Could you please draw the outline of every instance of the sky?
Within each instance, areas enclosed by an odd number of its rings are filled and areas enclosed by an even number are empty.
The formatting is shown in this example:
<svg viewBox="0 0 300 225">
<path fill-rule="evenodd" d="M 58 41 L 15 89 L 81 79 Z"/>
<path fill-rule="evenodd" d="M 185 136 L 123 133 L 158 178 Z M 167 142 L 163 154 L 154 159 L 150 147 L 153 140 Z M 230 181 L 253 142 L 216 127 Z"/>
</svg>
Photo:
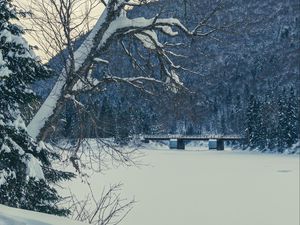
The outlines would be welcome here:
<svg viewBox="0 0 300 225">
<path fill-rule="evenodd" d="M 39 44 L 40 43 L 32 38 L 32 34 L 37 35 L 39 34 L 34 33 L 30 33 L 30 31 L 25 31 L 27 32 L 25 35 L 26 40 L 28 41 L 30 45 L 36 46 L 40 49 L 39 50 L 35 50 L 36 54 L 41 58 L 43 62 L 47 62 L 50 58 L 50 56 L 46 54 L 45 53 L 40 47 Z M 89 28 L 92 28 L 95 23 L 97 19 L 101 14 L 103 10 L 103 5 L 100 5 L 91 12 L 91 16 L 93 19 L 92 23 L 91 21 L 91 27 Z M 31 10 L 31 0 L 14 0 L 14 3 L 24 10 Z M 30 25 L 31 24 L 29 20 L 30 19 L 21 19 L 20 21 L 23 28 L 28 29 L 33 29 L 35 28 Z M 85 0 L 74 0 L 77 1 L 87 1 Z M 82 10 L 84 10 L 84 6 L 82 6 Z M 44 1 L 48 1 L 50 0 L 46 0 Z"/>
</svg>

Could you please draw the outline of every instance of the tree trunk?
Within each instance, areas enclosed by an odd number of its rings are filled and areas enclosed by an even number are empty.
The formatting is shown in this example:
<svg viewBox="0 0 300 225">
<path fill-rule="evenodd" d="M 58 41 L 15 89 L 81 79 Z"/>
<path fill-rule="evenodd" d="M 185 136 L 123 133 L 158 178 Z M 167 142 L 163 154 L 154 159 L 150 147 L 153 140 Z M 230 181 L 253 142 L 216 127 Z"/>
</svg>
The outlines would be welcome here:
<svg viewBox="0 0 300 225">
<path fill-rule="evenodd" d="M 87 73 L 91 66 L 93 62 L 93 60 L 99 52 L 106 47 L 101 45 L 99 50 L 99 44 L 105 32 L 109 26 L 111 22 L 115 19 L 116 15 L 109 13 L 109 9 L 105 9 L 91 32 L 85 40 L 81 45 L 79 49 L 75 51 L 74 58 L 74 73 L 69 73 L 69 68 L 64 68 L 49 95 L 44 102 L 32 119 L 29 124 L 27 128 L 29 133 L 32 137 L 38 141 L 42 141 L 46 139 L 49 133 L 54 127 L 62 111 L 64 104 L 66 100 L 65 96 L 70 92 L 79 79 L 84 77 Z M 67 62 L 66 65 L 71 65 L 72 62 Z"/>
</svg>

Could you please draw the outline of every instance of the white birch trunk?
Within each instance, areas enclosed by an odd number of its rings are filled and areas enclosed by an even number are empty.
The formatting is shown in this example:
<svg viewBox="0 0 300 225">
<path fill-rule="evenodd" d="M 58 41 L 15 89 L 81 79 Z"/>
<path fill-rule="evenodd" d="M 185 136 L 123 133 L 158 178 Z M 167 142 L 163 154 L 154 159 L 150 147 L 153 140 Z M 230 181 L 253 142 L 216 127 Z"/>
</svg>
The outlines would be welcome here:
<svg viewBox="0 0 300 225">
<path fill-rule="evenodd" d="M 94 60 L 96 53 L 102 49 L 104 49 L 108 42 L 118 35 L 133 32 L 135 36 L 144 44 L 144 47 L 149 49 L 152 51 L 157 48 L 157 52 L 164 58 L 171 68 L 171 70 L 165 69 L 167 76 L 166 83 L 172 87 L 172 84 L 182 85 L 175 71 L 175 69 L 181 68 L 175 65 L 163 49 L 164 45 L 159 42 L 158 37 L 154 29 L 155 28 L 167 35 L 171 36 L 175 36 L 179 33 L 173 31 L 171 27 L 176 27 L 189 35 L 193 35 L 197 30 L 190 32 L 179 20 L 172 18 L 160 19 L 155 17 L 148 19 L 141 17 L 131 19 L 127 18 L 126 13 L 116 1 L 107 6 L 98 20 L 95 26 L 91 32 L 81 45 L 79 49 L 74 52 L 74 62 L 67 62 L 66 65 L 73 65 L 74 69 L 72 72 L 71 76 L 75 75 L 79 76 L 80 71 L 84 71 L 86 65 L 83 64 L 89 64 L 89 60 Z M 62 71 L 54 87 L 49 95 L 27 127 L 29 135 L 30 135 L 35 139 L 44 138 L 48 134 L 42 130 L 46 130 L 51 126 L 51 119 L 58 115 L 62 106 L 63 99 L 67 93 L 64 93 L 76 86 L 78 81 L 81 82 L 77 77 L 68 77 L 68 66 L 62 70 Z M 130 80 L 123 79 L 123 81 L 130 82 Z M 145 79 L 149 79 L 149 77 L 142 77 Z M 141 78 L 134 78 L 137 80 Z"/>
<path fill-rule="evenodd" d="M 36 139 L 40 133 L 41 129 L 44 127 L 46 122 L 50 117 L 53 114 L 54 110 L 57 106 L 58 101 L 61 97 L 63 89 L 65 86 L 67 79 L 66 67 L 64 68 L 61 73 L 49 95 L 44 102 L 28 125 L 27 128 L 29 134 L 32 138 Z M 81 67 L 81 66 L 88 56 L 94 43 L 94 38 L 104 22 L 106 18 L 107 14 L 107 10 L 105 9 L 91 32 L 82 44 L 79 49 L 75 51 L 74 56 L 74 66 L 75 74 Z"/>
</svg>

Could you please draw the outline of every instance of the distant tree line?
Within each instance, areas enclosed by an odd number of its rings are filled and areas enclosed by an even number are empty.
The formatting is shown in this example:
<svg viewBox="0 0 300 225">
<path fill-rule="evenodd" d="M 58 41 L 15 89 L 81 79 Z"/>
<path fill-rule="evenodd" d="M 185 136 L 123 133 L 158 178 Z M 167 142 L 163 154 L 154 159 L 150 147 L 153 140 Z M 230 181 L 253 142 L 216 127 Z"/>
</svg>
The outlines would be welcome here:
<svg viewBox="0 0 300 225">
<path fill-rule="evenodd" d="M 290 88 L 290 90 L 283 89 L 279 98 L 274 98 L 274 95 L 270 94 L 262 98 L 255 97 L 254 95 L 251 95 L 246 115 L 245 146 L 253 149 L 256 148 L 262 150 L 276 150 L 282 153 L 287 148 L 289 148 L 299 140 L 299 135 L 300 131 L 299 126 L 299 99 L 297 99 L 294 88 Z"/>
<path fill-rule="evenodd" d="M 94 104 L 89 104 L 87 112 L 95 114 L 96 121 L 92 120 L 83 112 L 81 113 L 79 118 L 75 112 L 76 108 L 74 108 L 73 104 L 67 105 L 65 111 L 65 119 L 62 124 L 61 132 L 65 138 L 74 138 L 81 134 L 81 138 L 113 138 L 118 143 L 123 144 L 127 142 L 131 136 L 142 134 L 152 134 L 156 133 L 158 128 L 155 124 L 157 119 L 155 113 L 148 113 L 143 110 L 136 107 L 126 106 L 120 102 L 114 103 L 110 101 L 106 96 L 103 99 L 94 101 Z M 95 127 L 93 123 L 98 124 Z"/>
<path fill-rule="evenodd" d="M 234 95 L 229 89 L 222 99 L 214 98 L 207 106 L 207 111 L 200 112 L 196 111 L 194 115 L 190 115 L 185 112 L 183 108 L 179 106 L 183 113 L 177 117 L 173 115 L 172 109 L 161 110 L 152 101 L 150 104 L 142 105 L 138 103 L 138 98 L 131 106 L 125 99 L 113 100 L 109 97 L 99 98 L 89 105 L 88 112 L 96 115 L 97 121 L 90 120 L 84 112 L 80 114 L 80 118 L 76 116 L 74 104 L 66 105 L 65 118 L 58 133 L 58 137 L 62 133 L 64 137 L 69 138 L 75 137 L 82 133 L 81 138 L 112 138 L 118 143 L 126 143 L 131 137 L 136 135 L 166 133 L 194 135 L 192 134 L 219 134 L 228 135 L 233 134 L 245 136 L 245 140 L 243 144 L 245 148 L 264 150 L 270 150 L 282 152 L 287 148 L 291 147 L 299 140 L 300 128 L 300 118 L 299 111 L 300 105 L 299 96 L 293 86 L 285 88 L 267 91 L 263 93 L 248 94 L 248 100 L 246 96 Z M 167 101 L 163 101 L 160 105 L 164 105 L 165 109 L 169 107 Z M 192 116 L 200 121 L 192 121 Z M 97 122 L 97 126 L 92 125 Z"/>
</svg>

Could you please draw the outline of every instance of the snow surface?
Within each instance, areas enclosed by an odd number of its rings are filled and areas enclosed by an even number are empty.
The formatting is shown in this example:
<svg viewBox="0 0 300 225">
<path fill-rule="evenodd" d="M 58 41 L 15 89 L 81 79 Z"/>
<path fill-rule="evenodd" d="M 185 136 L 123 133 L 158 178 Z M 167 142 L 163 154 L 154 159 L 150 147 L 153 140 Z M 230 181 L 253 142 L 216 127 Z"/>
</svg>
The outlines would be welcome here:
<svg viewBox="0 0 300 225">
<path fill-rule="evenodd" d="M 199 147 L 193 144 L 187 145 L 188 150 L 168 150 L 167 146 L 150 143 L 147 147 L 141 151 L 146 155 L 140 161 L 147 166 L 133 167 L 121 167 L 106 171 L 102 174 L 92 173 L 90 181 L 93 189 L 98 190 L 100 195 L 103 187 L 120 182 L 124 184 L 123 194 L 129 199 L 134 197 L 137 203 L 128 216 L 122 221 L 121 225 L 227 225 L 299 225 L 299 155 L 265 154 L 253 152 L 232 151 L 228 149 L 224 151 L 208 151 L 206 145 Z M 68 187 L 82 200 L 87 193 L 88 187 L 78 179 L 65 185 L 66 189 L 60 192 L 69 195 Z"/>
<path fill-rule="evenodd" d="M 211 225 L 299 225 L 299 155 L 265 154 L 253 152 L 232 151 L 228 149 L 224 151 L 208 151 L 206 144 L 197 145 L 193 143 L 187 145 L 187 150 L 168 150 L 167 145 L 151 143 L 141 151 L 145 156 L 140 160 L 145 166 L 135 167 L 118 167 L 100 174 L 90 172 L 92 189 L 99 190 L 99 196 L 103 187 L 120 182 L 124 183 L 123 195 L 130 199 L 134 196 L 137 203 L 129 215 L 119 225 Z M 77 222 L 61 217 L 7 207 L 0 204 L 0 225 L 83 225 L 84 223 Z M 64 184 L 65 189 L 59 190 L 63 194 L 69 195 L 69 187 L 79 198 L 83 199 L 88 192 L 88 188 L 79 178 Z"/>
<path fill-rule="evenodd" d="M 0 225 L 85 225 L 85 223 L 82 223 L 68 219 L 63 217 L 59 217 L 51 215 L 40 213 L 24 210 L 13 208 L 8 207 L 3 205 L 0 205 Z"/>
</svg>

